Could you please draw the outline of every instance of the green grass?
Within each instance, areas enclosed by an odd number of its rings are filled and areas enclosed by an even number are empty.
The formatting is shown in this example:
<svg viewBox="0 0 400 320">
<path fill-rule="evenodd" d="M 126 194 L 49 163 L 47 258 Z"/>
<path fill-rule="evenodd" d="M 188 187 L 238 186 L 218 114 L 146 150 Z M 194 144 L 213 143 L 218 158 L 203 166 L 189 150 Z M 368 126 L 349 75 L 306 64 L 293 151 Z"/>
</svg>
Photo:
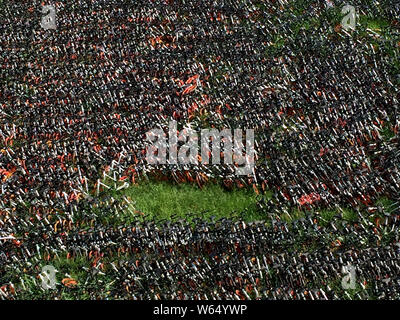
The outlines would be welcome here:
<svg viewBox="0 0 400 320">
<path fill-rule="evenodd" d="M 114 282 L 112 277 L 107 273 L 111 272 L 110 268 L 102 270 L 96 275 L 90 272 L 92 261 L 83 256 L 72 257 L 68 259 L 63 255 L 49 262 L 42 259 L 36 262 L 30 261 L 32 265 L 28 270 L 11 270 L 6 273 L 2 282 L 12 282 L 19 295 L 19 299 L 53 299 L 58 297 L 64 300 L 86 299 L 90 298 L 89 292 L 100 288 L 104 289 L 99 294 L 103 298 L 109 298 L 110 291 Z M 55 288 L 46 290 L 42 288 L 42 280 L 37 276 L 42 272 L 44 265 L 50 265 L 54 267 L 57 272 L 54 276 Z M 64 278 L 71 278 L 75 280 L 77 284 L 72 287 L 67 287 L 61 283 Z M 106 258 L 101 261 L 108 265 L 109 259 Z"/>
<path fill-rule="evenodd" d="M 223 218 L 231 218 L 245 211 L 245 220 L 261 220 L 263 217 L 256 207 L 257 196 L 253 189 L 248 188 L 225 190 L 220 184 L 208 184 L 200 188 L 198 186 L 190 184 L 177 184 L 169 182 L 160 182 L 144 181 L 137 185 L 134 185 L 120 193 L 116 194 L 116 197 L 121 198 L 125 196 L 132 201 L 131 209 L 139 211 L 137 214 L 143 213 L 149 218 L 174 220 L 179 219 L 186 219 L 190 221 L 194 218 L 201 218 L 207 220 L 214 216 L 216 219 Z M 129 220 L 129 215 L 133 214 L 127 210 L 127 216 L 122 218 Z"/>
<path fill-rule="evenodd" d="M 386 125 L 382 130 L 381 132 L 385 139 L 387 141 L 395 137 L 396 135 L 394 131 L 390 126 Z"/>
<path fill-rule="evenodd" d="M 390 22 L 382 18 L 374 18 L 374 19 L 370 17 L 361 15 L 359 18 L 359 23 L 363 26 L 375 31 L 381 31 L 381 30 L 390 26 Z"/>
<path fill-rule="evenodd" d="M 337 211 L 333 210 L 329 210 L 325 209 L 325 210 L 320 211 L 321 223 L 321 225 L 325 227 L 326 226 L 328 225 L 330 221 L 332 221 L 334 217 L 337 213 Z"/>
<path fill-rule="evenodd" d="M 386 197 L 381 197 L 376 201 L 375 205 L 382 208 L 383 209 L 390 212 L 392 210 L 396 207 L 396 201 L 390 199 Z"/>
</svg>

